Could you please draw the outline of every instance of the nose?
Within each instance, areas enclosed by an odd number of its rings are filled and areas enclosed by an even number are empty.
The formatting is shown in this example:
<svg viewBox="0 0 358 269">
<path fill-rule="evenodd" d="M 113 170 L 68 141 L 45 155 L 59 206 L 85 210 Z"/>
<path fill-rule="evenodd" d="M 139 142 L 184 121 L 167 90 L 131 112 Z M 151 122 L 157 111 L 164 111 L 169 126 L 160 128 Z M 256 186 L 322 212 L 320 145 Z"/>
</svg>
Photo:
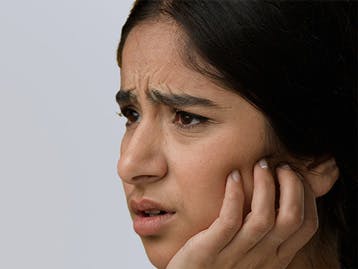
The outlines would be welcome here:
<svg viewBox="0 0 358 269">
<path fill-rule="evenodd" d="M 135 129 L 126 133 L 122 141 L 121 149 L 121 153 L 117 168 L 119 177 L 126 183 L 133 184 L 146 184 L 157 181 L 163 178 L 167 172 L 167 164 L 163 148 L 164 143 L 163 140 L 163 136 L 160 128 L 153 124 L 142 121 Z"/>
</svg>

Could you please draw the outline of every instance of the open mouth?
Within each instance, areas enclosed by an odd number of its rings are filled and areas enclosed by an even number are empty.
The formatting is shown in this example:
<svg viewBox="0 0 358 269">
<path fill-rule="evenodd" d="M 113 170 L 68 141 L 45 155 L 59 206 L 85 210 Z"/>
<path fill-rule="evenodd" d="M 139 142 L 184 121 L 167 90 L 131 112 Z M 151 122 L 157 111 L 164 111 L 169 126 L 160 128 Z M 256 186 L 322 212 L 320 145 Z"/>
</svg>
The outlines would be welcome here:
<svg viewBox="0 0 358 269">
<path fill-rule="evenodd" d="M 176 213 L 174 212 L 170 212 L 163 210 L 154 209 L 152 210 L 145 210 L 137 211 L 134 213 L 140 217 L 144 217 L 146 218 L 153 217 L 162 216 L 170 214 L 171 215 Z"/>
<path fill-rule="evenodd" d="M 131 203 L 130 204 L 134 214 L 140 217 L 147 217 L 145 218 L 154 217 L 167 215 L 171 215 L 175 213 L 175 212 L 169 210 L 164 206 L 160 204 L 153 201 L 146 199 L 144 199 L 138 202 L 136 201 L 131 201 Z"/>
<path fill-rule="evenodd" d="M 144 217 L 151 217 L 163 215 L 168 214 L 169 212 L 161 210 L 146 210 L 144 211 L 140 211 L 140 215 Z"/>
<path fill-rule="evenodd" d="M 166 227 L 170 227 L 170 223 L 171 223 L 176 219 L 172 216 L 177 213 L 173 210 L 167 209 L 170 207 L 161 204 L 152 200 L 147 199 L 143 199 L 139 201 L 132 200 L 130 203 L 130 207 L 135 216 L 133 218 L 134 231 L 141 236 L 146 236 L 155 235 L 161 233 Z"/>
</svg>

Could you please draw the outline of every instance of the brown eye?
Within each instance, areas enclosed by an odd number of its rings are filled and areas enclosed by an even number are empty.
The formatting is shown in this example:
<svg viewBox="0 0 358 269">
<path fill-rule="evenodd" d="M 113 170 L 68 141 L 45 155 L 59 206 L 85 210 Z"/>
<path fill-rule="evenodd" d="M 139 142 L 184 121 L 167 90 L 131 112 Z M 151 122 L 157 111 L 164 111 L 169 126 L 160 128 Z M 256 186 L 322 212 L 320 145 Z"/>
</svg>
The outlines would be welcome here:
<svg viewBox="0 0 358 269">
<path fill-rule="evenodd" d="M 139 121 L 140 117 L 139 113 L 135 110 L 129 107 L 122 109 L 122 115 L 127 118 L 127 121 L 126 126 L 128 126 L 134 123 Z"/>
<path fill-rule="evenodd" d="M 175 123 L 184 128 L 195 127 L 195 126 L 205 122 L 208 120 L 207 118 L 197 115 L 183 111 L 176 111 L 174 122 Z"/>
</svg>

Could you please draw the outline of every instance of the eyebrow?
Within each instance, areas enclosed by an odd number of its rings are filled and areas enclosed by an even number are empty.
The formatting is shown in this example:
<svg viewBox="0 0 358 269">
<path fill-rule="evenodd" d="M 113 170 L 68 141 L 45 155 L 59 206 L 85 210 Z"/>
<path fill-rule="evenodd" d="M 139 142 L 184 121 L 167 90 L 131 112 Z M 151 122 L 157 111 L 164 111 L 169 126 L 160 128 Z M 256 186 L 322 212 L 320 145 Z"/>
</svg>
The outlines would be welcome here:
<svg viewBox="0 0 358 269">
<path fill-rule="evenodd" d="M 137 97 L 132 91 L 134 90 L 128 90 L 120 89 L 117 93 L 115 97 L 116 98 L 116 102 L 120 105 L 118 106 L 122 106 L 133 103 L 138 103 L 137 98 Z"/>
<path fill-rule="evenodd" d="M 148 99 L 154 102 L 155 103 L 159 103 L 172 107 L 179 107 L 196 106 L 213 107 L 217 106 L 214 102 L 208 99 L 193 96 L 186 94 L 174 94 L 172 93 L 168 94 L 162 93 L 158 90 L 152 89 L 147 94 Z"/>
<path fill-rule="evenodd" d="M 193 96 L 186 94 L 175 94 L 171 93 L 169 94 L 163 93 L 155 89 L 151 89 L 147 94 L 147 98 L 152 102 L 158 104 L 163 104 L 170 107 L 184 107 L 193 106 L 216 107 L 220 107 L 215 103 L 208 99 Z M 116 100 L 119 105 L 124 105 L 130 103 L 138 103 L 137 96 L 131 92 L 134 90 L 128 90 L 120 89 L 116 96 Z"/>
</svg>

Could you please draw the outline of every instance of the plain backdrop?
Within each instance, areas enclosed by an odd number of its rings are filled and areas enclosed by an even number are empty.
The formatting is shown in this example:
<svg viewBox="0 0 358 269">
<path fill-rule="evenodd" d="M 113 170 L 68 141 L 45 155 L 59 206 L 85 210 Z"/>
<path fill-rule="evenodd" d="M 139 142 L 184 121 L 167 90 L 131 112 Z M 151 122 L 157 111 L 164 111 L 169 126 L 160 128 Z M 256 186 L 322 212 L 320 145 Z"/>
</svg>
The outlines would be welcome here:
<svg viewBox="0 0 358 269">
<path fill-rule="evenodd" d="M 0 0 L 0 269 L 88 269 L 151 268 L 139 239 L 133 231 L 126 205 L 122 187 L 116 172 L 116 163 L 119 156 L 119 148 L 125 122 L 116 115 L 118 109 L 114 97 L 119 86 L 119 69 L 116 64 L 116 51 L 122 25 L 128 14 L 133 1 L 129 0 L 96 1 L 92 0 Z"/>
</svg>

